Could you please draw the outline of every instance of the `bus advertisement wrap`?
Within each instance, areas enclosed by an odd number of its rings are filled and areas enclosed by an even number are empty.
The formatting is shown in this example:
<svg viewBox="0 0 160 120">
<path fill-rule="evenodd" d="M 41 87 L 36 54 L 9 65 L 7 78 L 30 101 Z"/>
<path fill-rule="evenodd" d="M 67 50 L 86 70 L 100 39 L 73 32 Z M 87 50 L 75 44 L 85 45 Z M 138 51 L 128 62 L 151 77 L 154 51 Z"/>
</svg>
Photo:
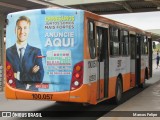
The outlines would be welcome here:
<svg viewBox="0 0 160 120">
<path fill-rule="evenodd" d="M 83 60 L 83 42 L 84 34 L 83 36 L 84 19 L 84 15 L 83 11 L 77 10 L 67 10 L 65 11 L 60 9 L 55 11 L 50 9 L 41 10 L 40 10 L 21 11 L 23 12 L 12 13 L 7 16 L 8 22 L 6 33 L 7 34 L 6 43 L 6 58 L 8 65 L 10 65 L 13 71 L 14 75 L 13 79 L 8 79 L 8 84 L 12 84 L 15 83 L 15 88 L 19 89 L 35 91 L 48 92 L 52 92 L 69 91 L 72 77 L 72 73 L 74 65 L 79 62 Z"/>
</svg>

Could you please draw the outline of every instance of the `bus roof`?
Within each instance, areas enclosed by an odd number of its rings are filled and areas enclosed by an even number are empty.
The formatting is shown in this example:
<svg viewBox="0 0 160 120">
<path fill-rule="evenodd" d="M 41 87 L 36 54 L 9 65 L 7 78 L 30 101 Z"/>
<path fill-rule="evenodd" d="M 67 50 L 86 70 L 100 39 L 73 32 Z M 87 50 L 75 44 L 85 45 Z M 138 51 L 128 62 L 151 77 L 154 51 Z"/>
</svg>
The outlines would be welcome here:
<svg viewBox="0 0 160 120">
<path fill-rule="evenodd" d="M 125 24 L 111 19 L 98 15 L 88 11 L 85 11 L 86 14 L 90 14 L 94 17 L 93 18 L 98 18 L 96 16 L 99 16 L 98 19 L 96 20 L 107 23 L 112 26 L 116 26 L 120 28 L 121 29 L 128 29 L 130 31 L 134 31 L 134 32 L 148 35 L 152 33 L 150 33 L 144 30 L 134 27 L 130 25 Z"/>
</svg>

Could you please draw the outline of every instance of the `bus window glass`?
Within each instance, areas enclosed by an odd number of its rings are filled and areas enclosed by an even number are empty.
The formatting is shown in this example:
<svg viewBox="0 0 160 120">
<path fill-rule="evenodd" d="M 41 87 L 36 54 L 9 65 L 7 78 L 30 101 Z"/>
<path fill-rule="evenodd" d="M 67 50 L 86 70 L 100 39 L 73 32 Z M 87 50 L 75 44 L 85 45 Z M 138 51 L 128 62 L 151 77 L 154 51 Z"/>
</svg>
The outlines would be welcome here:
<svg viewBox="0 0 160 120">
<path fill-rule="evenodd" d="M 148 54 L 148 39 L 145 35 L 144 39 L 144 43 L 145 47 L 144 46 L 145 52 L 145 54 Z"/>
<path fill-rule="evenodd" d="M 137 50 L 137 54 L 138 56 L 141 52 L 140 49 L 140 45 L 139 41 L 140 37 L 141 36 L 137 35 L 136 40 L 136 44 L 137 48 L 136 46 Z"/>
<path fill-rule="evenodd" d="M 94 26 L 94 22 L 93 21 L 89 21 L 88 26 L 88 39 L 89 47 L 90 55 L 91 59 L 94 59 L 96 56 L 96 48 L 95 39 Z"/>
<path fill-rule="evenodd" d="M 119 41 L 118 37 L 119 39 L 118 33 L 118 29 L 113 27 L 112 30 L 112 41 L 118 42 Z"/>
<path fill-rule="evenodd" d="M 141 36 L 141 52 L 144 56 L 145 52 L 145 48 L 144 41 L 144 36 Z"/>
<path fill-rule="evenodd" d="M 130 37 L 130 45 L 131 55 L 131 59 L 135 59 L 136 58 L 135 54 L 136 56 L 135 51 L 136 49 L 135 46 L 136 48 L 135 44 L 136 40 L 135 42 L 135 37 L 136 36 L 132 35 Z"/>
<path fill-rule="evenodd" d="M 120 55 L 120 40 L 119 37 L 120 39 L 119 34 L 119 29 L 115 27 L 110 27 L 110 55 L 112 55 L 116 56 Z"/>
<path fill-rule="evenodd" d="M 102 29 L 98 27 L 97 30 L 96 34 L 97 32 L 97 54 L 100 59 L 101 59 L 102 54 L 101 50 L 102 52 Z"/>
<path fill-rule="evenodd" d="M 93 22 L 89 22 L 89 33 L 90 31 L 89 35 L 90 39 L 91 39 L 95 38 L 93 36 L 93 30 L 94 32 L 93 27 Z"/>
<path fill-rule="evenodd" d="M 119 43 L 115 42 L 114 43 L 113 47 L 114 49 L 113 54 L 115 55 L 119 55 Z"/>
<path fill-rule="evenodd" d="M 122 55 L 128 55 L 129 53 L 129 40 L 128 31 L 124 30 L 121 30 L 121 43 L 122 51 Z"/>
<path fill-rule="evenodd" d="M 114 48 L 113 46 L 113 42 L 110 42 L 110 55 L 113 55 L 114 51 L 113 53 L 114 49 L 112 48 Z"/>
</svg>

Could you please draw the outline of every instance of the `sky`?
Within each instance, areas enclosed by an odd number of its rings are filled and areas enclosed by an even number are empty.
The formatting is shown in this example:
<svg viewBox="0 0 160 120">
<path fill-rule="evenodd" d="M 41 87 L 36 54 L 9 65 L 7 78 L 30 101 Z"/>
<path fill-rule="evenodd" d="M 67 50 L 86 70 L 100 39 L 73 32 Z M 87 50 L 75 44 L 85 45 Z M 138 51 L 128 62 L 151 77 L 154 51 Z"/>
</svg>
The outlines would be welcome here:
<svg viewBox="0 0 160 120">
<path fill-rule="evenodd" d="M 160 12 L 158 11 L 156 12 L 150 12 L 136 13 L 122 14 L 106 15 L 102 15 L 104 16 L 117 21 L 133 26 L 144 30 L 156 29 L 160 29 Z"/>
</svg>

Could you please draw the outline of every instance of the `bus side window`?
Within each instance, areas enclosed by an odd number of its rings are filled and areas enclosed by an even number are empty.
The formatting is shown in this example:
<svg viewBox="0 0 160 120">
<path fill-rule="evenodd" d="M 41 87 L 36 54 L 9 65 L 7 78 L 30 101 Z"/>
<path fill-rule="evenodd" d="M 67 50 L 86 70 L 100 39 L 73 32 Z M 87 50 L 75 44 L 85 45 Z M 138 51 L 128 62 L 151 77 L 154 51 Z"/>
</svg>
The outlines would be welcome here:
<svg viewBox="0 0 160 120">
<path fill-rule="evenodd" d="M 144 55 L 145 53 L 145 49 L 144 40 L 145 38 L 142 34 L 141 39 L 141 54 Z"/>
<path fill-rule="evenodd" d="M 144 38 L 144 48 L 145 54 L 148 54 L 148 39 L 146 35 Z"/>
<path fill-rule="evenodd" d="M 96 55 L 96 49 L 95 36 L 95 26 L 93 21 L 88 21 L 88 36 L 89 50 L 91 59 L 95 59 Z"/>
<path fill-rule="evenodd" d="M 102 52 L 103 54 L 102 49 L 102 28 L 98 27 L 97 28 L 97 33 L 96 31 L 97 35 L 97 49 L 98 61 L 102 61 Z"/>
<path fill-rule="evenodd" d="M 127 56 L 129 53 L 129 34 L 127 30 L 121 30 L 121 49 L 122 47 L 121 51 L 122 49 L 122 54 L 123 56 Z"/>
<path fill-rule="evenodd" d="M 147 36 L 141 36 L 141 52 L 143 55 L 147 55 L 148 53 L 148 40 Z"/>
<path fill-rule="evenodd" d="M 110 55 L 113 56 L 119 56 L 121 54 L 120 45 L 120 33 L 118 28 L 116 27 L 112 27 L 111 25 L 110 30 Z"/>
<path fill-rule="evenodd" d="M 136 54 L 135 52 L 136 48 L 135 44 L 136 40 L 136 36 L 134 35 L 130 35 L 130 45 L 131 55 L 131 59 L 135 59 L 137 57 L 135 56 Z"/>
</svg>

